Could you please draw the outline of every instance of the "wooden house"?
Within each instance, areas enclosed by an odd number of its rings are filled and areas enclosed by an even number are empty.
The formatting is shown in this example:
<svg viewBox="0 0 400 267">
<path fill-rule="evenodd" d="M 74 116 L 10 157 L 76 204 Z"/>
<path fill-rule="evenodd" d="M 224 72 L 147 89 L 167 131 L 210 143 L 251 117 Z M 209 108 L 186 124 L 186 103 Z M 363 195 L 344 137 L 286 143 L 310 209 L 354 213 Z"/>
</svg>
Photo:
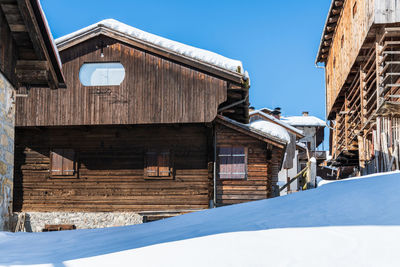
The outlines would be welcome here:
<svg viewBox="0 0 400 267">
<path fill-rule="evenodd" d="M 249 79 L 240 62 L 223 57 L 214 53 L 189 46 L 144 32 L 114 20 L 105 20 L 56 40 L 62 62 L 66 89 L 56 91 L 45 88 L 32 88 L 26 97 L 17 99 L 15 179 L 14 210 L 28 213 L 32 230 L 37 232 L 46 224 L 52 224 L 56 221 L 84 228 L 130 224 L 135 213 L 151 219 L 155 216 L 169 216 L 206 208 L 271 197 L 275 183 L 272 177 L 277 176 L 287 141 L 248 127 L 249 117 L 248 105 Z M 106 224 L 87 223 L 105 218 Z"/>
<path fill-rule="evenodd" d="M 348 169 L 350 173 L 357 169 L 364 174 L 399 169 L 400 118 L 400 26 L 400 12 L 398 0 L 333 0 L 328 15 L 324 28 L 316 61 L 323 64 L 325 68 L 327 117 L 331 122 L 330 144 L 332 156 L 338 166 Z"/>
<path fill-rule="evenodd" d="M 0 1 L 0 230 L 9 230 L 10 222 L 10 215 L 12 211 L 13 185 L 14 145 L 15 105 L 15 99 L 20 96 L 15 92 L 20 88 L 24 88 L 24 90 L 35 87 L 45 87 L 55 89 L 63 85 L 63 76 L 57 50 L 54 44 L 44 15 L 40 6 L 39 1 L 33 0 L 8 0 L 6 1 Z"/>
</svg>

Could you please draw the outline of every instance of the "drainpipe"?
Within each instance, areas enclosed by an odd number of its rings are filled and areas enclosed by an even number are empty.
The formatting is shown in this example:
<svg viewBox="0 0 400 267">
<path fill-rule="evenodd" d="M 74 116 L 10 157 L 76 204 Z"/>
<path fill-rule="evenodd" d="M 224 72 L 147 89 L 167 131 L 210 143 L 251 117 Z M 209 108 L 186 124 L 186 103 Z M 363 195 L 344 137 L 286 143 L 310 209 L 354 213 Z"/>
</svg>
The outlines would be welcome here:
<svg viewBox="0 0 400 267">
<path fill-rule="evenodd" d="M 217 191 L 216 178 L 217 173 L 216 166 L 216 160 L 217 156 L 216 149 L 217 145 L 216 130 L 216 126 L 214 123 L 213 130 L 213 154 L 214 159 L 213 164 L 213 208 L 217 207 L 216 206 L 217 200 L 217 196 L 216 189 Z"/>
<path fill-rule="evenodd" d="M 247 91 L 245 98 L 239 101 L 238 101 L 226 106 L 219 109 L 218 110 L 217 112 L 220 112 L 230 108 L 238 105 L 243 103 L 247 101 L 249 94 Z"/>
</svg>

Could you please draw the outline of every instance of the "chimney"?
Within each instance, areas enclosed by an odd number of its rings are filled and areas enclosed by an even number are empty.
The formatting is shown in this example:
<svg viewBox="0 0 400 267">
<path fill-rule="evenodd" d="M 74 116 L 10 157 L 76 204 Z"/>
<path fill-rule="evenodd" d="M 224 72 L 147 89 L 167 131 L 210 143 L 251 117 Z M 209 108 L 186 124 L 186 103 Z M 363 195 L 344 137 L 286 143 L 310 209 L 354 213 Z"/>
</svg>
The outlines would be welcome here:
<svg viewBox="0 0 400 267">
<path fill-rule="evenodd" d="M 309 114 L 309 112 L 307 111 L 303 111 L 302 114 L 304 116 L 308 116 Z"/>
<path fill-rule="evenodd" d="M 252 106 L 250 106 L 249 109 L 250 112 L 252 112 L 256 109 Z"/>
<path fill-rule="evenodd" d="M 281 109 L 280 107 L 276 107 L 272 112 L 271 114 L 276 118 L 280 120 L 281 114 Z"/>
</svg>

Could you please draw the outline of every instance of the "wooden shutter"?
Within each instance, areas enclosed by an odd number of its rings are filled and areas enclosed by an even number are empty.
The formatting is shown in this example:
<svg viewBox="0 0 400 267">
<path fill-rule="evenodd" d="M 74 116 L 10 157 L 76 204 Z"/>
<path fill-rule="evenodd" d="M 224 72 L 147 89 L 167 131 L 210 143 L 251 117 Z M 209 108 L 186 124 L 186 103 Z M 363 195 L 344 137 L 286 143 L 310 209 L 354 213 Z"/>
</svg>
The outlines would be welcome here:
<svg viewBox="0 0 400 267">
<path fill-rule="evenodd" d="M 75 176 L 77 173 L 77 167 L 75 155 L 75 151 L 72 149 L 53 149 L 51 152 L 51 163 L 50 172 L 52 176 Z"/>
<path fill-rule="evenodd" d="M 51 153 L 51 164 L 50 171 L 51 175 L 58 176 L 62 175 L 63 171 L 62 162 L 63 164 L 63 159 L 62 155 L 63 151 L 62 149 L 54 149 Z"/>
<path fill-rule="evenodd" d="M 219 150 L 219 178 L 224 179 L 228 179 L 231 177 L 232 173 L 232 148 L 230 147 L 220 147 Z"/>
<path fill-rule="evenodd" d="M 146 155 L 146 176 L 151 177 L 156 177 L 159 175 L 158 170 L 158 163 L 157 152 L 147 152 Z"/>
<path fill-rule="evenodd" d="M 246 159 L 245 148 L 243 147 L 236 147 L 232 148 L 232 173 L 231 178 L 234 179 L 244 179 L 246 176 Z"/>
<path fill-rule="evenodd" d="M 246 170 L 247 172 L 246 163 L 246 153 L 244 147 L 220 147 L 218 153 L 219 179 L 242 179 L 246 178 Z"/>
<path fill-rule="evenodd" d="M 64 149 L 63 152 L 62 171 L 62 175 L 67 176 L 72 176 L 74 175 L 76 170 L 75 165 L 75 154 L 74 150 L 70 149 Z"/>
<path fill-rule="evenodd" d="M 158 155 L 158 175 L 161 177 L 166 177 L 170 176 L 170 152 L 160 152 Z"/>
</svg>

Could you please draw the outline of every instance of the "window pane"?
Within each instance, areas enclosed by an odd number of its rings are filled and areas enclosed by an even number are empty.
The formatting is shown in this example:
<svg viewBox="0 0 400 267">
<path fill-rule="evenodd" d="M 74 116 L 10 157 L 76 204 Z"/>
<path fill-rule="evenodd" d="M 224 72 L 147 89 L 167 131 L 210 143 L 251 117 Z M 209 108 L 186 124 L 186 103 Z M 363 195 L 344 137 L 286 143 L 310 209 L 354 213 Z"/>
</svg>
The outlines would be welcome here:
<svg viewBox="0 0 400 267">
<path fill-rule="evenodd" d="M 79 76 L 81 83 L 85 86 L 103 86 L 120 85 L 124 79 L 125 75 L 125 69 L 121 63 L 86 63 L 82 65 L 80 71 Z"/>
</svg>

